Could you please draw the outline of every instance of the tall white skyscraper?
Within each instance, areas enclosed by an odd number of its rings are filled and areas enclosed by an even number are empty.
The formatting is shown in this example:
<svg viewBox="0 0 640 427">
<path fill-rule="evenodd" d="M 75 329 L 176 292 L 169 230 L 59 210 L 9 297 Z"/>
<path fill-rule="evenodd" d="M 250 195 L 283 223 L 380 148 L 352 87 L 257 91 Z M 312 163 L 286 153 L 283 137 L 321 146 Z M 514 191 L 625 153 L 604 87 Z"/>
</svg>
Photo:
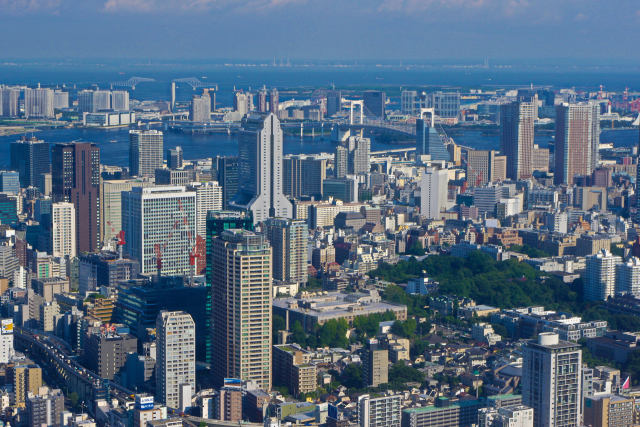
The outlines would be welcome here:
<svg viewBox="0 0 640 427">
<path fill-rule="evenodd" d="M 159 250 L 161 257 L 161 267 L 163 275 L 190 275 L 189 254 L 194 242 L 189 242 L 189 233 L 194 239 L 196 235 L 196 217 L 195 213 L 196 193 L 187 191 L 183 186 L 156 186 L 154 187 L 134 188 L 129 192 L 122 193 L 122 226 L 126 236 L 125 253 L 140 263 L 141 273 L 146 274 L 157 274 L 157 254 Z"/>
<path fill-rule="evenodd" d="M 633 257 L 624 263 L 617 264 L 616 269 L 616 283 L 615 290 L 616 294 L 631 294 L 640 298 L 640 259 L 636 257 Z"/>
<path fill-rule="evenodd" d="M 431 167 L 427 167 L 422 176 L 420 188 L 421 202 L 421 216 L 431 219 L 439 219 L 442 209 L 446 207 L 447 202 L 448 184 L 448 171 Z"/>
<path fill-rule="evenodd" d="M 501 105 L 501 111 L 500 116 L 502 129 L 501 138 L 501 148 L 503 153 L 507 158 L 507 177 L 515 180 L 532 177 L 533 168 L 532 165 L 533 157 L 534 135 L 534 125 L 537 115 L 537 98 L 536 97 L 530 102 L 515 102 Z"/>
<path fill-rule="evenodd" d="M 207 213 L 210 211 L 221 211 L 223 206 L 222 197 L 222 188 L 217 181 L 209 181 L 207 182 L 197 182 L 191 183 L 188 190 L 196 193 L 196 226 L 197 234 L 203 238 L 206 238 L 206 223 Z"/>
<path fill-rule="evenodd" d="M 529 341 L 523 348 L 524 354 L 522 372 L 522 403 L 534 409 L 534 427 L 576 427 L 580 425 L 582 414 L 582 352 L 579 344 L 571 342 L 560 341 L 558 334 L 549 332 L 540 333 L 537 340 Z"/>
<path fill-rule="evenodd" d="M 122 229 L 122 192 L 126 192 L 130 191 L 135 187 L 140 187 L 152 185 L 149 180 L 137 179 L 130 179 L 126 180 L 102 180 L 101 187 L 102 194 L 101 205 L 101 225 L 102 229 L 101 234 L 103 243 L 115 238 Z"/>
<path fill-rule="evenodd" d="M 342 142 L 336 147 L 335 160 L 335 176 L 338 178 L 343 178 L 350 174 L 356 175 L 361 174 L 367 174 L 370 170 L 370 139 L 359 136 L 350 136 L 347 140 Z"/>
<path fill-rule="evenodd" d="M 621 257 L 613 255 L 605 249 L 597 253 L 586 257 L 586 268 L 583 279 L 584 293 L 584 299 L 588 301 L 604 301 L 609 297 L 615 295 L 616 285 L 616 265 L 622 262 Z"/>
<path fill-rule="evenodd" d="M 155 177 L 155 170 L 163 167 L 163 132 L 156 130 L 130 130 L 129 161 L 130 175 L 134 176 L 149 177 Z"/>
<path fill-rule="evenodd" d="M 68 256 L 72 257 L 76 256 L 76 216 L 74 204 L 66 202 L 60 202 L 51 204 L 51 241 L 52 255 L 55 257 L 61 257 Z"/>
<path fill-rule="evenodd" d="M 308 279 L 308 226 L 305 220 L 294 220 L 279 218 L 271 218 L 266 221 L 266 234 L 272 248 L 272 255 L 273 277 L 277 280 L 295 282 L 299 284 L 307 283 Z"/>
<path fill-rule="evenodd" d="M 191 389 L 191 393 L 195 392 L 195 322 L 188 313 L 181 311 L 170 312 L 166 311 L 161 311 L 156 319 L 156 363 L 155 367 L 156 377 L 156 396 L 158 400 L 170 408 L 181 409 L 181 404 L 185 397 L 180 395 Z"/>
<path fill-rule="evenodd" d="M 237 207 L 250 210 L 253 215 L 254 223 L 262 222 L 271 217 L 292 218 L 293 210 L 292 204 L 285 196 L 283 192 L 283 135 L 278 118 L 272 113 L 267 114 L 249 114 L 242 120 L 242 130 L 239 137 L 239 162 L 240 190 L 237 199 L 233 202 Z"/>
<path fill-rule="evenodd" d="M 246 92 L 239 91 L 234 94 L 233 104 L 234 106 L 234 110 L 244 116 L 253 110 L 253 94 Z"/>
<path fill-rule="evenodd" d="M 52 89 L 46 88 L 41 88 L 25 88 L 24 93 L 24 112 L 25 118 L 54 118 L 54 93 Z"/>
<path fill-rule="evenodd" d="M 129 111 L 129 91 L 111 91 L 111 108 L 116 111 Z"/>
<path fill-rule="evenodd" d="M 201 123 L 205 122 L 209 122 L 211 118 L 211 98 L 207 90 L 201 95 L 194 95 L 190 107 L 190 120 L 193 122 L 197 122 Z"/>
<path fill-rule="evenodd" d="M 19 114 L 19 101 L 21 89 L 17 87 L 2 87 L 0 90 L 0 115 L 4 117 L 17 117 Z"/>
<path fill-rule="evenodd" d="M 271 390 L 272 338 L 271 328 L 272 322 L 272 294 L 271 249 L 264 236 L 250 231 L 238 229 L 229 229 L 211 240 L 211 269 L 213 317 L 212 339 L 213 345 L 213 367 L 214 381 L 221 386 L 224 378 L 239 378 L 243 380 L 253 380 L 264 390 Z"/>
</svg>

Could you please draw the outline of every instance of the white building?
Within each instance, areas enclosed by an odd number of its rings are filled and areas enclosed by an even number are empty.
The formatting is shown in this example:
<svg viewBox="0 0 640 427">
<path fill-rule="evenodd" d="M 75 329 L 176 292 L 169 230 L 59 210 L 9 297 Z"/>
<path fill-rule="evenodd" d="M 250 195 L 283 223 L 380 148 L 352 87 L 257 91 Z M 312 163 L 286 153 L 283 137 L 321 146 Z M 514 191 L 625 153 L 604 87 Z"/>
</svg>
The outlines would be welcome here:
<svg viewBox="0 0 640 427">
<path fill-rule="evenodd" d="M 111 108 L 116 111 L 129 111 L 129 91 L 111 91 Z"/>
<path fill-rule="evenodd" d="M 196 198 L 196 193 L 187 191 L 183 186 L 157 186 L 155 187 L 134 188 L 129 192 L 122 193 L 122 227 L 125 232 L 126 240 L 124 251 L 132 258 L 137 260 L 140 264 L 142 274 L 157 274 L 158 261 L 156 255 L 159 250 L 161 256 L 162 275 L 190 275 L 189 253 L 193 246 L 189 239 L 189 233 L 194 239 L 196 234 L 196 218 L 195 214 Z"/>
<path fill-rule="evenodd" d="M 262 222 L 271 217 L 293 218 L 293 206 L 283 193 L 283 162 L 282 158 L 283 144 L 283 135 L 279 119 L 272 113 L 268 114 L 250 114 L 243 118 L 241 131 L 239 137 L 239 175 L 241 179 L 239 197 L 232 203 L 237 207 L 250 210 L 253 215 L 254 223 Z"/>
<path fill-rule="evenodd" d="M 156 396 L 158 400 L 170 408 L 180 409 L 181 403 L 181 396 L 184 400 L 185 385 L 195 391 L 195 323 L 190 314 L 180 311 L 169 312 L 161 311 L 156 319 L 157 353 L 155 369 L 156 375 Z"/>
<path fill-rule="evenodd" d="M 640 259 L 636 257 L 633 257 L 625 263 L 621 263 L 616 266 L 616 278 L 615 293 L 618 294 L 628 293 L 636 296 L 640 296 Z"/>
<path fill-rule="evenodd" d="M 534 409 L 534 427 L 541 427 L 579 426 L 582 418 L 582 352 L 579 344 L 559 340 L 558 334 L 549 332 L 539 334 L 538 339 L 529 341 L 523 348 L 524 354 L 522 370 L 522 403 Z"/>
<path fill-rule="evenodd" d="M 473 204 L 477 207 L 480 214 L 487 214 L 491 215 L 495 213 L 496 207 L 499 202 L 502 195 L 502 191 L 501 187 L 495 186 L 489 186 L 485 187 L 478 187 L 474 188 L 473 199 Z"/>
<path fill-rule="evenodd" d="M 0 364 L 5 364 L 9 363 L 12 358 L 14 354 L 13 319 L 2 319 L 0 322 Z"/>
<path fill-rule="evenodd" d="M 129 171 L 131 176 L 155 177 L 155 170 L 163 167 L 163 132 L 156 130 L 129 130 L 130 141 L 129 150 Z"/>
<path fill-rule="evenodd" d="M 222 188 L 217 181 L 210 181 L 206 182 L 195 182 L 190 184 L 187 190 L 195 192 L 196 196 L 196 230 L 198 235 L 205 238 L 206 234 L 206 223 L 207 213 L 210 211 L 218 211 L 222 210 L 223 202 Z"/>
<path fill-rule="evenodd" d="M 401 423 L 401 418 L 402 396 L 398 395 L 385 396 L 373 398 L 366 393 L 358 398 L 358 423 L 359 427 L 400 427 Z"/>
<path fill-rule="evenodd" d="M 584 299 L 588 301 L 603 301 L 615 295 L 616 285 L 616 265 L 622 262 L 621 257 L 612 255 L 608 250 L 604 249 L 597 253 L 586 257 L 586 268 L 583 279 L 584 285 Z"/>
<path fill-rule="evenodd" d="M 428 167 L 422 175 L 420 188 L 421 204 L 421 216 L 430 219 L 440 219 L 440 214 L 447 204 L 449 172 L 445 169 L 439 169 Z"/>
<path fill-rule="evenodd" d="M 69 92 L 64 91 L 60 90 L 54 90 L 54 98 L 53 105 L 54 109 L 64 109 L 69 108 Z"/>
<path fill-rule="evenodd" d="M 496 343 L 501 341 L 501 336 L 495 333 L 493 328 L 491 324 L 480 322 L 472 326 L 472 338 L 479 342 L 486 343 L 489 345 L 495 345 Z"/>
<path fill-rule="evenodd" d="M 68 256 L 72 257 L 76 256 L 76 214 L 74 204 L 66 202 L 60 202 L 51 204 L 51 241 L 52 255 L 55 257 L 61 257 Z"/>
<path fill-rule="evenodd" d="M 54 118 L 54 93 L 52 89 L 44 88 L 25 88 L 24 93 L 24 114 L 26 119 L 35 118 Z"/>
<path fill-rule="evenodd" d="M 518 406 L 494 407 L 481 408 L 479 411 L 479 427 L 501 427 L 505 426 L 510 427 L 533 427 L 534 412 L 533 409 L 523 405 L 516 405 Z"/>
<path fill-rule="evenodd" d="M 141 187 L 151 185 L 151 182 L 140 179 L 131 179 L 127 180 L 102 180 L 101 216 L 101 225 L 102 229 L 101 233 L 103 242 L 107 242 L 115 238 L 122 229 L 121 214 L 122 216 L 122 192 L 126 192 L 130 191 L 135 187 Z"/>
</svg>

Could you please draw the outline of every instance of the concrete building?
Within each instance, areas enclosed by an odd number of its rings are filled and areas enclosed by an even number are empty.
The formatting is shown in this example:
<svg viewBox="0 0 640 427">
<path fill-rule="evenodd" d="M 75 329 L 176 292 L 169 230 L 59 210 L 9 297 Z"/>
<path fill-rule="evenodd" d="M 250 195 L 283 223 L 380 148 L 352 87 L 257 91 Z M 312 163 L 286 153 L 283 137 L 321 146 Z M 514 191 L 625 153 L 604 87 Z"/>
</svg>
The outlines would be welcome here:
<svg viewBox="0 0 640 427">
<path fill-rule="evenodd" d="M 529 341 L 524 348 L 524 357 L 522 371 L 522 403 L 534 409 L 534 427 L 558 426 L 580 426 L 582 418 L 582 352 L 578 344 L 564 341 L 560 341 L 557 333 L 540 333 L 537 340 Z"/>
<path fill-rule="evenodd" d="M 51 252 L 54 257 L 63 257 L 67 256 L 72 257 L 76 257 L 76 215 L 73 203 L 65 202 L 53 203 L 51 207 Z"/>
<path fill-rule="evenodd" d="M 190 315 L 181 311 L 170 312 L 161 310 L 156 320 L 157 351 L 156 366 L 156 398 L 168 407 L 182 410 L 181 404 L 187 392 L 189 401 L 195 391 L 195 333 L 195 323 Z"/>
<path fill-rule="evenodd" d="M 604 301 L 615 295 L 616 285 L 616 265 L 622 263 L 621 257 L 612 255 L 608 250 L 604 249 L 598 253 L 586 257 L 586 268 L 583 279 L 584 283 L 584 298 L 588 301 Z"/>
<path fill-rule="evenodd" d="M 480 187 L 473 188 L 473 204 L 477 207 L 480 214 L 486 214 L 490 216 L 495 215 L 497 204 L 499 203 L 502 196 L 501 187 L 493 185 L 494 186 Z"/>
<path fill-rule="evenodd" d="M 375 397 L 366 394 L 358 397 L 357 406 L 358 404 L 358 423 L 359 427 L 401 427 L 401 417 L 402 395 L 394 395 Z"/>
<path fill-rule="evenodd" d="M 54 117 L 54 93 L 52 89 L 39 87 L 37 88 L 24 88 L 24 115 L 26 119 L 49 119 Z"/>
<path fill-rule="evenodd" d="M 422 175 L 420 189 L 421 204 L 420 209 L 421 216 L 430 219 L 441 219 L 441 212 L 447 207 L 448 189 L 448 171 L 445 169 L 439 169 L 428 167 Z"/>
<path fill-rule="evenodd" d="M 17 195 L 20 191 L 20 185 L 19 176 L 18 172 L 14 171 L 0 171 L 0 192 L 13 195 Z"/>
<path fill-rule="evenodd" d="M 640 297 L 640 259 L 636 257 L 633 257 L 623 263 L 616 265 L 616 275 L 615 294 L 630 294 Z"/>
<path fill-rule="evenodd" d="M 118 233 L 122 230 L 122 192 L 129 192 L 135 187 L 142 187 L 152 185 L 149 181 L 138 179 L 128 179 L 126 180 L 102 180 L 101 187 L 102 195 L 101 214 L 102 242 L 108 242 L 117 238 Z"/>
<path fill-rule="evenodd" d="M 100 245 L 101 218 L 100 213 L 100 151 L 98 145 L 91 143 L 57 143 L 52 148 L 52 170 L 57 171 L 52 177 L 52 194 L 54 202 L 70 202 L 74 204 L 76 216 L 76 252 L 93 252 L 99 249 Z"/>
<path fill-rule="evenodd" d="M 359 186 L 356 177 L 352 175 L 342 178 L 327 178 L 323 180 L 322 187 L 322 193 L 325 200 L 332 199 L 341 201 L 345 203 L 354 203 L 358 201 L 358 190 Z"/>
<path fill-rule="evenodd" d="M 15 353 L 14 346 L 14 342 L 13 331 L 14 325 L 12 319 L 0 319 L 0 364 L 8 364 L 13 357 Z"/>
<path fill-rule="evenodd" d="M 501 156 L 497 151 L 491 150 L 467 150 L 467 161 L 466 178 L 468 185 L 474 187 L 483 186 L 489 183 L 499 182 L 506 179 L 506 156 Z"/>
<path fill-rule="evenodd" d="M 420 116 L 416 121 L 416 156 L 420 156 L 429 155 L 431 160 L 439 160 L 450 161 L 451 159 L 448 151 L 445 145 L 444 138 L 438 131 L 435 126 L 435 113 L 433 109 L 420 109 Z"/>
<path fill-rule="evenodd" d="M 336 147 L 334 166 L 334 174 L 336 178 L 343 178 L 349 175 L 357 175 L 369 173 L 370 169 L 370 146 L 371 142 L 369 138 L 365 138 L 361 136 L 350 136 Z"/>
<path fill-rule="evenodd" d="M 603 396 L 589 396 L 585 398 L 584 417 L 584 425 L 594 427 L 630 427 L 637 424 L 634 421 L 634 414 L 635 400 L 630 397 L 614 395 L 605 395 Z"/>
<path fill-rule="evenodd" d="M 436 116 L 445 119 L 454 119 L 458 117 L 460 110 L 460 92 L 447 92 L 437 91 L 428 95 L 427 107 L 433 108 Z"/>
<path fill-rule="evenodd" d="M 298 283 L 300 285 L 306 284 L 308 280 L 308 241 L 309 235 L 306 221 L 277 218 L 269 218 L 266 222 L 266 235 L 272 248 L 272 274 L 274 279 L 282 281 Z"/>
<path fill-rule="evenodd" d="M 129 102 L 129 92 L 125 90 L 126 91 L 111 91 L 111 109 L 115 111 L 130 111 Z"/>
<path fill-rule="evenodd" d="M 404 409 L 402 412 L 402 427 L 447 427 L 470 426 L 478 423 L 478 411 L 484 404 L 478 400 L 461 400 L 454 402 L 445 397 L 440 397 L 435 400 L 435 405 Z"/>
<path fill-rule="evenodd" d="M 163 275 L 190 275 L 189 254 L 192 246 L 188 236 L 196 236 L 196 216 L 195 212 L 196 200 L 195 192 L 186 191 L 184 187 L 157 186 L 144 188 L 138 187 L 129 192 L 123 193 L 122 200 L 122 224 L 126 237 L 124 252 L 140 263 L 140 272 L 144 274 L 158 274 L 158 265 Z M 159 252 L 161 259 L 157 259 Z"/>
<path fill-rule="evenodd" d="M 367 386 L 376 387 L 382 384 L 388 383 L 388 374 L 389 356 L 388 349 L 383 347 L 376 339 L 370 339 L 367 347 L 363 351 L 362 356 L 363 378 Z"/>
<path fill-rule="evenodd" d="M 331 117 L 341 110 L 342 95 L 341 91 L 337 90 L 330 90 L 326 92 L 327 106 L 326 105 L 327 113 L 327 117 Z"/>
<path fill-rule="evenodd" d="M 288 155 L 283 158 L 283 193 L 289 197 L 299 199 L 303 196 L 313 197 L 317 199 L 321 199 L 323 189 L 322 184 L 326 178 L 327 160 L 323 158 L 318 158 L 314 156 L 296 155 Z"/>
<path fill-rule="evenodd" d="M 211 256 L 213 319 L 213 365 L 214 381 L 221 385 L 224 378 L 238 378 L 242 380 L 254 380 L 262 390 L 271 390 L 272 293 L 271 248 L 263 236 L 247 230 L 233 229 L 224 232 L 211 240 Z"/>
<path fill-rule="evenodd" d="M 224 380 L 223 386 L 219 389 L 217 394 L 214 399 L 213 418 L 218 420 L 237 423 L 243 421 L 243 389 L 241 380 L 228 378 Z"/>
<path fill-rule="evenodd" d="M 179 169 L 183 167 L 183 149 L 179 146 L 174 147 L 176 148 L 171 148 L 166 150 L 166 155 L 167 167 L 170 169 Z"/>
<path fill-rule="evenodd" d="M 253 95 L 248 92 L 238 91 L 234 93 L 233 103 L 233 107 L 236 112 L 242 117 L 253 111 Z M 277 112 L 273 112 L 276 116 L 277 116 Z"/>
<path fill-rule="evenodd" d="M 190 107 L 189 116 L 191 121 L 197 123 L 206 123 L 210 121 L 211 117 L 211 98 L 207 91 L 201 95 L 194 95 L 191 102 Z"/>
<path fill-rule="evenodd" d="M 103 331 L 97 330 L 90 333 L 87 338 L 84 348 L 85 352 L 84 356 L 85 360 L 84 364 L 89 369 L 101 377 L 111 380 L 116 376 L 125 365 L 128 353 L 137 353 L 137 340 L 134 336 L 127 334 L 118 334 L 113 331 Z"/>
<path fill-rule="evenodd" d="M 46 394 L 30 395 L 26 401 L 27 426 L 33 427 L 45 425 L 55 427 L 60 426 L 60 417 L 64 409 L 64 394 L 58 388 L 53 390 L 47 390 Z"/>
<path fill-rule="evenodd" d="M 534 412 L 533 409 L 523 405 L 516 405 L 518 406 L 494 407 L 481 408 L 479 411 L 478 427 L 533 427 Z"/>
<path fill-rule="evenodd" d="M 155 169 L 155 185 L 185 186 L 189 184 L 195 180 L 195 170 L 191 169 L 171 169 L 164 168 L 160 169 Z"/>
<path fill-rule="evenodd" d="M 187 189 L 196 194 L 196 232 L 204 241 L 206 234 L 206 220 L 209 211 L 221 211 L 223 207 L 223 192 L 217 181 L 208 181 L 204 182 L 194 182 L 189 185 Z"/>
<path fill-rule="evenodd" d="M 83 90 L 78 93 L 78 111 L 81 113 L 94 113 L 111 109 L 111 92 L 107 90 Z"/>
<path fill-rule="evenodd" d="M 3 117 L 17 117 L 19 114 L 19 100 L 21 92 L 21 89 L 17 87 L 5 87 L 0 87 L 0 115 Z"/>
<path fill-rule="evenodd" d="M 532 102 L 514 102 L 501 105 L 501 124 L 502 128 L 501 139 L 501 149 L 507 158 L 507 177 L 516 180 L 531 177 L 533 172 L 532 165 L 532 161 L 534 141 L 534 123 L 537 116 L 537 103 L 534 99 Z"/>
<path fill-rule="evenodd" d="M 12 367 L 9 372 L 11 383 L 12 381 L 14 391 L 12 404 L 22 408 L 24 408 L 29 393 L 37 394 L 43 383 L 42 380 L 42 370 L 38 365 L 30 364 L 18 364 Z"/>
<path fill-rule="evenodd" d="M 274 385 L 286 386 L 294 397 L 303 394 L 313 392 L 317 389 L 317 370 L 315 365 L 310 362 L 311 354 L 296 345 L 273 345 L 273 379 Z"/>
<path fill-rule="evenodd" d="M 385 114 L 386 94 L 382 91 L 368 90 L 363 93 L 363 103 L 364 107 L 365 115 L 378 119 L 384 120 Z"/>
<path fill-rule="evenodd" d="M 554 183 L 573 185 L 575 176 L 590 176 L 597 166 L 598 162 L 598 152 L 600 129 L 599 105 L 595 103 L 571 103 L 556 106 L 555 161 Z"/>
<path fill-rule="evenodd" d="M 282 153 L 283 135 L 279 120 L 272 112 L 267 115 L 251 114 L 245 117 L 242 122 L 242 130 L 239 136 L 239 175 L 244 178 L 239 181 L 240 191 L 234 203 L 237 207 L 250 210 L 253 214 L 254 223 L 262 222 L 271 217 L 292 218 L 293 214 L 292 204 L 283 193 L 283 178 Z"/>
<path fill-rule="evenodd" d="M 163 132 L 156 130 L 129 130 L 130 143 L 129 148 L 129 171 L 131 176 L 148 177 L 154 177 L 156 169 L 163 168 Z"/>
</svg>

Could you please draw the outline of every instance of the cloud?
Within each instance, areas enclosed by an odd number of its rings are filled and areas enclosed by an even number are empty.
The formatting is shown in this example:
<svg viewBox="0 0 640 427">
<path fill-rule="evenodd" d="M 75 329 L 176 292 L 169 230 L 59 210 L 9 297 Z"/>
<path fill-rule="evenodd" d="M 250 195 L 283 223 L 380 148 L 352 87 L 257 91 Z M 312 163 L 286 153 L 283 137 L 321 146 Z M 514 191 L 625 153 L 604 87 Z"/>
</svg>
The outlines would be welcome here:
<svg viewBox="0 0 640 427">
<path fill-rule="evenodd" d="M 50 13 L 57 11 L 61 3 L 61 0 L 0 0 L 0 11 L 13 14 L 20 14 L 44 12 Z"/>
<path fill-rule="evenodd" d="M 241 1 L 237 0 L 106 0 L 103 7 L 103 11 L 112 13 L 129 12 L 147 13 L 162 12 L 196 12 L 212 10 L 223 10 L 253 12 L 281 7 L 292 4 L 306 2 L 306 0 L 245 0 Z"/>
</svg>

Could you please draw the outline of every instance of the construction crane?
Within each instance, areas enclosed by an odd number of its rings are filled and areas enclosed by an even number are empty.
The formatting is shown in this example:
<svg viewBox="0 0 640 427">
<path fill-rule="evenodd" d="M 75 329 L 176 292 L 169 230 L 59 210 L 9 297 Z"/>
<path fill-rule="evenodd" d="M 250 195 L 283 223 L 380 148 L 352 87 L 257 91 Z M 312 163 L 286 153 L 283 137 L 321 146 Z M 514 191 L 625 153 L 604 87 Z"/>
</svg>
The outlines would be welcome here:
<svg viewBox="0 0 640 427">
<path fill-rule="evenodd" d="M 125 232 L 126 231 L 122 230 L 118 233 L 117 238 L 117 242 L 116 242 L 118 249 L 119 259 L 121 260 L 123 257 L 123 247 L 126 243 L 125 238 Z"/>
</svg>

